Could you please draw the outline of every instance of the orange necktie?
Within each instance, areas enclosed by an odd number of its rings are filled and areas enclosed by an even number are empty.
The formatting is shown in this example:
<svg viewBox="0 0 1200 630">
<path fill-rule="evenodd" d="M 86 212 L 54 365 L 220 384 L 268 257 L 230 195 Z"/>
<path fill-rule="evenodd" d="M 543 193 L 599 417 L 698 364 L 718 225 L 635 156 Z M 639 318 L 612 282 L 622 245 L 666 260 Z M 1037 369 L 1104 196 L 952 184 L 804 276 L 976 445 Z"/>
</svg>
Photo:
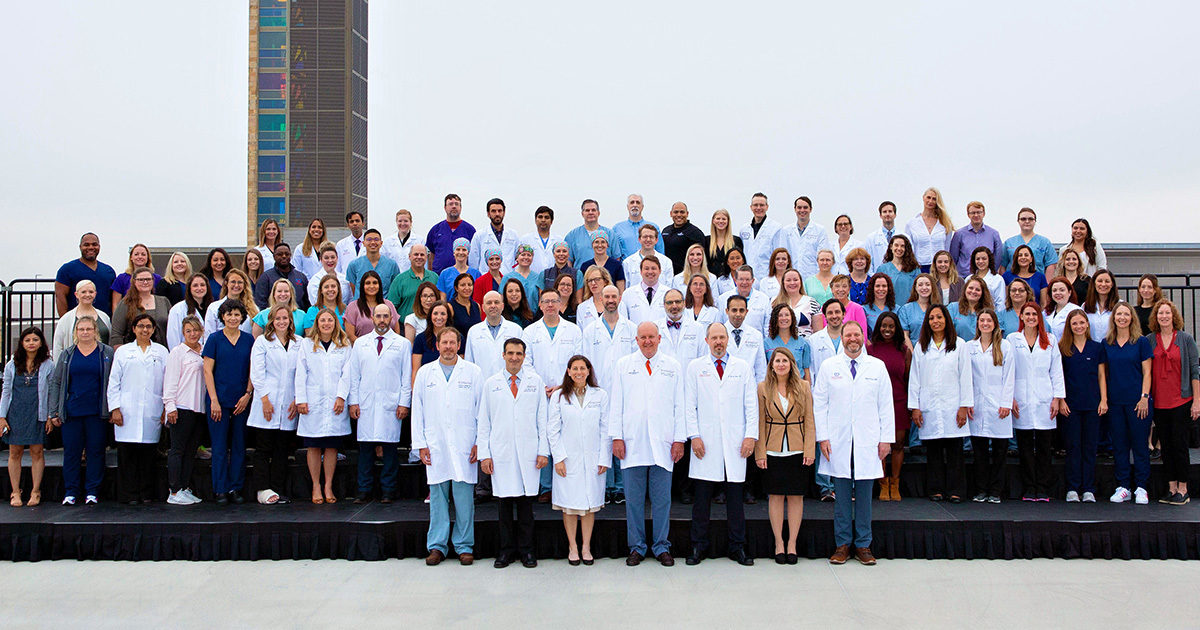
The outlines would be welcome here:
<svg viewBox="0 0 1200 630">
<path fill-rule="evenodd" d="M 651 363 L 649 359 L 646 362 L 646 367 L 648 375 L 652 375 Z"/>
<path fill-rule="evenodd" d="M 517 397 L 518 391 L 518 387 L 516 381 L 516 375 L 510 375 L 510 389 L 514 398 Z"/>
</svg>

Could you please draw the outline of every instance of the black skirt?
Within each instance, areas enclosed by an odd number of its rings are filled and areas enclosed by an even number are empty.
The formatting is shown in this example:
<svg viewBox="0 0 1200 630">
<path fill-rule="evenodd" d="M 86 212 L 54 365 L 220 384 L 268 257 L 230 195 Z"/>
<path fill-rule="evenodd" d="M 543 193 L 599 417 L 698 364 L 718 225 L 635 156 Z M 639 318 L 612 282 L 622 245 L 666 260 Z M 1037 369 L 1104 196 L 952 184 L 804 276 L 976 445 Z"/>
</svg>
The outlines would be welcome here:
<svg viewBox="0 0 1200 630">
<path fill-rule="evenodd" d="M 767 466 L 764 477 L 763 484 L 765 492 L 769 495 L 807 495 L 811 486 L 813 474 L 813 466 L 807 466 L 803 465 L 804 454 L 798 454 L 787 456 L 767 456 Z"/>
<path fill-rule="evenodd" d="M 324 437 L 302 437 L 304 448 L 341 449 L 348 436 L 326 436 Z"/>
</svg>

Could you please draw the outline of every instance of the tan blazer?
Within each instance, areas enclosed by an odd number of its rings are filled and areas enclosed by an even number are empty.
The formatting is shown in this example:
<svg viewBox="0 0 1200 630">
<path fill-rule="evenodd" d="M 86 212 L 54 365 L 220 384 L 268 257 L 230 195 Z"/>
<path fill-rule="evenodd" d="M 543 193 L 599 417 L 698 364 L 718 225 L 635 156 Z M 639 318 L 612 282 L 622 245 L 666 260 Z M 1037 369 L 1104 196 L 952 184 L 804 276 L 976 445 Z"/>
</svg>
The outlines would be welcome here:
<svg viewBox="0 0 1200 630">
<path fill-rule="evenodd" d="M 801 380 L 801 388 L 798 396 L 790 394 L 787 414 L 783 412 L 779 404 L 777 391 L 773 388 L 768 393 L 766 381 L 758 384 L 759 426 L 759 438 L 755 447 L 755 460 L 765 459 L 768 451 L 778 452 L 782 450 L 785 432 L 790 451 L 801 450 L 806 454 L 815 458 L 815 429 L 811 388 L 807 381 Z"/>
</svg>

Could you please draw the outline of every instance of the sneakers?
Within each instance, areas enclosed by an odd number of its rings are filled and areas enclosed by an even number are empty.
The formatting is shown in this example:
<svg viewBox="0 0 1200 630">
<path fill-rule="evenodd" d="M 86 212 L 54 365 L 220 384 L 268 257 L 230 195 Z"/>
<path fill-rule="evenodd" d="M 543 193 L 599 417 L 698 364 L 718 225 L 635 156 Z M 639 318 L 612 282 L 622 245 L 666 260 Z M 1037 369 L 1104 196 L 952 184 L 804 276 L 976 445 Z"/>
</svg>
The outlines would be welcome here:
<svg viewBox="0 0 1200 630">
<path fill-rule="evenodd" d="M 626 503 L 626 498 L 624 492 L 620 491 L 617 491 L 614 496 L 614 504 L 621 505 Z"/>
<path fill-rule="evenodd" d="M 201 460 L 211 460 L 212 456 L 211 449 L 207 448 L 203 446 L 199 446 L 196 453 L 196 457 Z"/>
<path fill-rule="evenodd" d="M 1128 502 L 1131 497 L 1129 490 L 1123 487 L 1117 487 L 1115 491 L 1109 500 L 1113 503 L 1119 503 Z M 1139 499 L 1143 499 L 1147 498 L 1145 489 L 1137 488 L 1140 493 Z M 1139 504 L 1143 502 L 1139 500 Z"/>
<path fill-rule="evenodd" d="M 203 501 L 194 494 L 190 488 L 186 488 L 181 491 L 185 497 L 189 499 L 194 503 L 200 503 Z"/>
<path fill-rule="evenodd" d="M 85 505 L 98 505 L 98 497 L 95 495 L 87 495 L 85 499 Z"/>
<path fill-rule="evenodd" d="M 978 503 L 983 503 L 988 500 L 988 496 L 984 493 L 978 493 L 973 497 L 972 501 Z"/>
<path fill-rule="evenodd" d="M 1036 501 L 1041 502 L 1049 502 L 1050 500 L 1049 495 L 1042 493 L 1038 493 L 1036 496 Z"/>
<path fill-rule="evenodd" d="M 1000 504 L 1001 500 L 1000 496 L 996 495 L 989 495 L 987 498 L 987 502 L 990 504 Z"/>
<path fill-rule="evenodd" d="M 184 506 L 193 504 L 193 501 L 189 498 L 181 491 L 177 492 L 171 493 L 166 502 L 171 505 L 177 505 Z"/>
<path fill-rule="evenodd" d="M 1134 493 L 1135 499 L 1135 503 L 1139 505 L 1148 505 L 1149 501 L 1148 496 L 1148 492 L 1143 488 L 1137 488 Z M 1126 495 L 1128 492 L 1126 490 Z M 1124 500 L 1128 500 L 1127 498 Z"/>
<path fill-rule="evenodd" d="M 1096 503 L 1096 499 L 1094 493 L 1089 491 L 1085 491 L 1082 496 L 1082 503 Z"/>
<path fill-rule="evenodd" d="M 62 505 L 67 506 L 72 506 L 76 505 L 76 497 L 68 495 L 69 496 L 65 496 L 62 502 Z"/>
<path fill-rule="evenodd" d="M 1080 497 L 1078 491 L 1072 490 L 1066 493 L 1065 501 L 1069 503 L 1076 503 L 1080 502 Z"/>
</svg>

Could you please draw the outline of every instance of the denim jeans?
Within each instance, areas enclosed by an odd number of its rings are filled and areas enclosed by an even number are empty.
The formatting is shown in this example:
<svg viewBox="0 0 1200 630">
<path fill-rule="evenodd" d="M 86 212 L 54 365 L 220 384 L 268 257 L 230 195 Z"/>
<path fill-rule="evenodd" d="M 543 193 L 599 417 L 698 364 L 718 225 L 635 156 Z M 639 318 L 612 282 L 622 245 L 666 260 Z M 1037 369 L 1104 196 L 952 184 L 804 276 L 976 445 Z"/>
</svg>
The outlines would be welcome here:
<svg viewBox="0 0 1200 630">
<path fill-rule="evenodd" d="M 623 472 L 621 468 L 620 460 L 614 456 L 612 461 L 606 473 L 606 492 L 618 492 L 623 493 L 624 489 Z"/>
<path fill-rule="evenodd" d="M 648 493 L 650 498 L 654 540 L 650 548 L 654 556 L 670 551 L 670 543 L 668 537 L 671 494 L 672 473 L 664 468 L 652 465 L 631 467 L 623 469 L 626 495 L 627 540 L 631 551 L 647 556 L 647 547 L 645 525 L 645 504 Z"/>
<path fill-rule="evenodd" d="M 448 481 L 430 485 L 430 521 L 427 537 L 427 547 L 430 551 L 437 550 L 444 554 L 448 554 L 447 541 L 448 537 L 458 554 L 473 553 L 474 539 L 474 484 L 454 481 Z M 450 523 L 450 508 L 452 496 L 455 516 L 453 532 Z"/>
<path fill-rule="evenodd" d="M 835 477 L 833 481 L 836 494 L 834 521 L 835 542 L 838 546 L 847 545 L 866 548 L 872 544 L 872 525 L 871 518 L 873 479 L 857 480 Z"/>
</svg>

